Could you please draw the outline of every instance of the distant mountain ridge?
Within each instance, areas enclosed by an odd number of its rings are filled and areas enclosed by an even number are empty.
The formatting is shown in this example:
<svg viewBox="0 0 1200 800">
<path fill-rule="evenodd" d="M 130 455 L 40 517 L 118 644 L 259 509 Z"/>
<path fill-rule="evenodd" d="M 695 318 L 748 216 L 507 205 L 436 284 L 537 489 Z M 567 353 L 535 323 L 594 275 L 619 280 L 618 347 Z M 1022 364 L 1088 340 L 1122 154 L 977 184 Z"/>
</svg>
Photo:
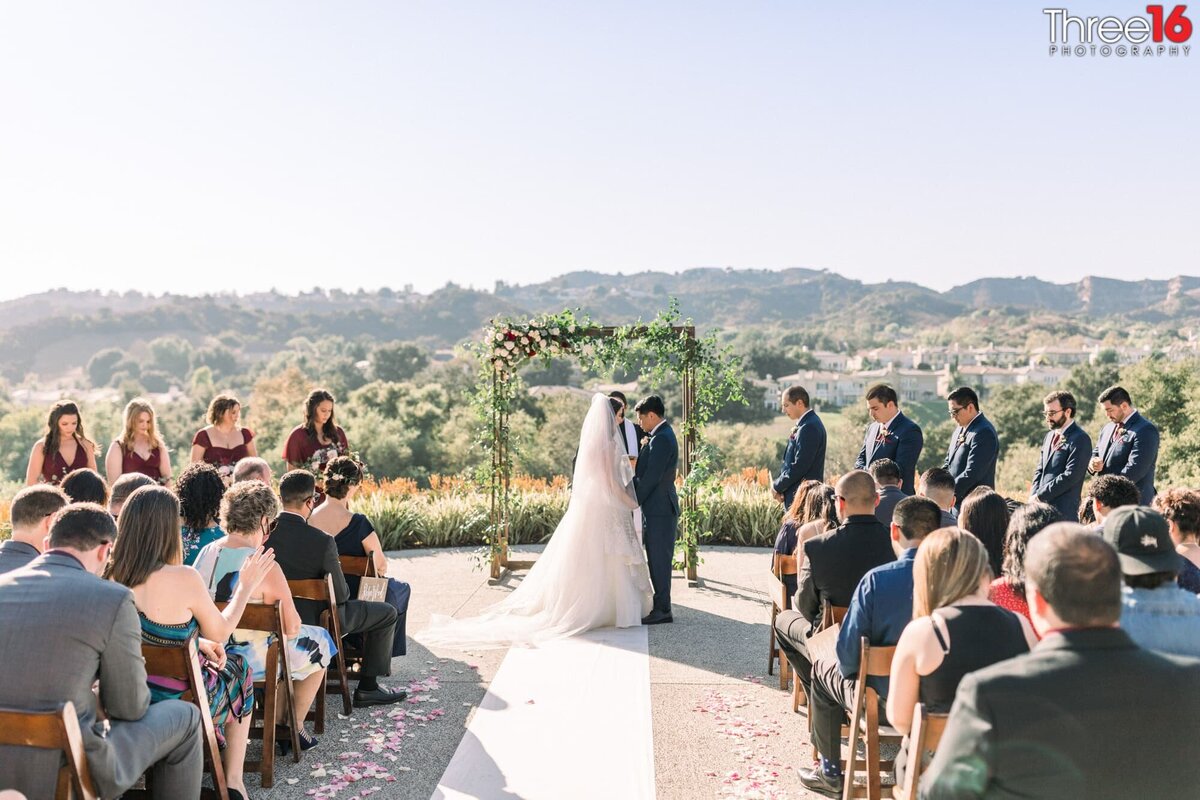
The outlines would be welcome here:
<svg viewBox="0 0 1200 800">
<path fill-rule="evenodd" d="M 898 337 L 942 329 L 947 337 L 1019 338 L 1036 329 L 1055 337 L 1102 334 L 1104 329 L 1126 332 L 1136 326 L 1167 330 L 1200 321 L 1200 277 L 1129 281 L 1091 277 L 1072 284 L 1057 284 L 1038 278 L 982 278 L 941 293 L 907 280 L 868 284 L 825 270 L 798 268 L 780 270 L 697 268 L 676 273 L 650 272 L 622 276 L 575 270 L 544 282 L 521 285 L 498 282 L 491 293 L 450 284 L 429 294 L 386 289 L 375 291 L 312 290 L 295 296 L 273 292 L 192 296 L 55 290 L 0 303 L 0 367 L 8 380 L 19 380 L 38 363 L 39 354 L 57 344 L 53 359 L 83 362 L 110 341 L 175 334 L 196 341 L 234 331 L 255 351 L 268 351 L 295 337 L 343 336 L 414 340 L 430 347 L 445 347 L 475 336 L 489 318 L 580 308 L 597 321 L 616 324 L 654 317 L 673 297 L 700 328 L 738 329 L 765 326 L 801 332 L 817 331 L 850 347 L 883 344 Z"/>
</svg>

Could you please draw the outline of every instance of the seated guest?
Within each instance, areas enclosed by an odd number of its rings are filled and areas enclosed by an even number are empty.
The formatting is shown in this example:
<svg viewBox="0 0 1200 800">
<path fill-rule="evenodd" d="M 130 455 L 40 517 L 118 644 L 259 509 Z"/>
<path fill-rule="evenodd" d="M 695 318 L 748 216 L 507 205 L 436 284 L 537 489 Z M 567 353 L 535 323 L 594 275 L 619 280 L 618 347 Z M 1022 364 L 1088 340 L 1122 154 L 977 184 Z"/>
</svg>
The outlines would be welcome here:
<svg viewBox="0 0 1200 800">
<path fill-rule="evenodd" d="M 1033 800 L 1162 798 L 1191 797 L 1200 783 L 1200 764 L 1193 739 L 1179 732 L 1193 730 L 1200 715 L 1200 662 L 1140 649 L 1118 625 L 1121 614 L 1121 570 L 1114 549 L 1082 526 L 1059 522 L 1031 539 L 1026 557 L 1027 593 L 1035 627 L 1043 638 L 1031 652 L 972 673 L 962 678 L 946 729 L 929 769 L 922 777 L 919 796 L 925 800 L 1016 797 Z"/>
<path fill-rule="evenodd" d="M 194 567 L 205 581 L 209 594 L 218 602 L 229 601 L 240 580 L 240 571 L 261 546 L 271 521 L 278 512 L 278 502 L 270 488 L 256 481 L 235 484 L 226 491 L 221 502 L 221 526 L 227 536 L 208 545 L 199 552 Z M 287 722 L 295 724 L 302 750 L 317 746 L 318 740 L 307 732 L 303 723 L 337 648 L 328 631 L 318 625 L 302 624 L 283 572 L 276 563 L 271 565 L 252 602 L 279 603 L 292 677 L 295 684 L 295 719 Z M 273 635 L 263 631 L 236 629 L 226 651 L 242 655 L 253 669 L 255 680 L 262 680 L 265 675 L 265 660 Z M 288 737 L 282 735 L 277 743 L 285 756 L 291 751 Z"/>
<path fill-rule="evenodd" d="M 797 529 L 797 545 L 794 551 L 797 557 L 797 569 L 802 568 L 804 552 L 802 544 L 823 533 L 836 529 L 840 524 L 837 514 L 836 490 L 828 484 L 823 484 L 808 492 L 803 513 L 803 519 L 808 520 Z"/>
<path fill-rule="evenodd" d="M 270 552 L 257 551 L 243 562 L 237 587 L 224 611 L 218 610 L 197 571 L 181 564 L 182 546 L 179 531 L 179 502 L 169 490 L 157 485 L 135 491 L 126 504 L 105 576 L 132 590 L 140 622 L 143 643 L 158 646 L 180 646 L 199 630 L 202 674 L 221 751 L 225 776 L 231 798 L 238 800 L 249 796 L 242 778 L 253 703 L 253 676 L 250 667 L 238 653 L 225 653 L 224 644 L 234 631 L 248 601 L 257 592 L 274 560 Z M 176 680 L 150 674 L 151 704 L 180 697 L 184 687 Z"/>
<path fill-rule="evenodd" d="M 225 491 L 225 484 L 216 468 L 206 462 L 195 462 L 188 465 L 180 475 L 175 487 L 176 494 L 179 499 L 182 521 L 181 534 L 183 545 L 183 564 L 191 566 L 201 549 L 226 535 L 218 523 L 221 500 Z"/>
<path fill-rule="evenodd" d="M 107 508 L 109 500 L 108 485 L 95 469 L 83 468 L 72 471 L 65 476 L 59 485 L 70 499 L 72 503 L 93 503 Z"/>
<path fill-rule="evenodd" d="M 955 480 L 948 470 L 938 467 L 929 469 L 921 475 L 918 494 L 934 501 L 942 511 L 941 520 L 941 527 L 953 527 L 957 525 L 957 519 L 955 509 Z"/>
<path fill-rule="evenodd" d="M 153 480 L 141 473 L 132 472 L 121 475 L 112 485 L 108 505 L 109 511 L 114 520 L 118 520 L 125 502 L 134 491 L 142 486 L 156 484 Z"/>
<path fill-rule="evenodd" d="M 150 772 L 152 796 L 164 800 L 199 798 L 203 766 L 198 711 L 190 702 L 169 700 L 151 705 L 141 646 L 141 631 L 132 593 L 128 588 L 99 578 L 118 530 L 104 506 L 74 503 L 59 510 L 51 525 L 48 551 L 25 566 L 0 577 L 0 675 L 0 706 L 36 710 L 52 709 L 68 700 L 74 704 L 90 773 L 100 796 L 107 798 L 122 796 L 145 772 Z M 31 798 L 54 797 L 60 754 L 51 751 L 0 746 L 0 786 L 17 789 Z M 97 702 L 102 706 L 106 720 L 98 719 Z M 98 677 L 98 696 L 91 690 Z"/>
<path fill-rule="evenodd" d="M 794 611 L 782 611 L 775 620 L 777 640 L 807 692 L 810 688 L 811 666 L 805 641 L 819 627 L 825 606 L 847 607 L 862 576 L 875 567 L 895 560 L 889 530 L 875 518 L 874 512 L 878 499 L 873 478 L 865 471 L 855 470 L 842 477 L 836 486 L 836 503 L 841 524 L 837 529 L 803 542 L 804 562 L 800 569 Z"/>
<path fill-rule="evenodd" d="M 1118 475 L 1102 475 L 1095 478 L 1090 485 L 1088 495 L 1091 499 L 1096 533 L 1101 533 L 1106 517 L 1119 507 L 1138 505 L 1140 495 L 1136 485 L 1126 477 Z"/>
<path fill-rule="evenodd" d="M 1170 527 L 1170 535 L 1178 553 L 1185 559 L 1178 580 L 1179 587 L 1200 595 L 1200 493 L 1194 490 L 1179 488 L 1174 488 L 1156 496 L 1153 505 L 1167 520 Z"/>
<path fill-rule="evenodd" d="M 1019 614 L 1031 622 L 1032 620 L 1026 598 L 1024 561 L 1029 540 L 1036 534 L 1059 520 L 1059 513 L 1055 507 L 1041 502 L 1032 502 L 1014 512 L 1009 522 L 1005 537 L 1004 554 L 1001 575 L 991 582 L 987 599 L 999 606 Z"/>
<path fill-rule="evenodd" d="M 841 794 L 844 779 L 839 760 L 841 726 L 847 723 L 847 711 L 852 704 L 860 662 L 860 640 L 864 635 L 872 645 L 890 646 L 895 644 L 912 617 L 913 583 L 913 562 L 922 540 L 940 526 L 940 510 L 934 502 L 926 498 L 912 497 L 898 502 L 890 527 L 890 539 L 898 560 L 870 569 L 858 584 L 839 632 L 836 661 L 820 659 L 813 665 L 810 704 L 812 743 L 820 758 L 819 767 L 799 772 L 802 785 L 820 792 Z M 882 701 L 889 695 L 887 678 L 868 678 Z"/>
<path fill-rule="evenodd" d="M 309 524 L 334 537 L 339 555 L 371 558 L 377 577 L 387 577 L 388 562 L 381 543 L 369 519 L 363 514 L 350 512 L 349 503 L 359 490 L 364 476 L 361 465 L 352 458 L 340 456 L 328 462 L 325 472 L 326 499 L 312 513 L 308 520 Z M 410 584 L 388 577 L 387 603 L 397 610 L 397 618 L 392 649 L 392 658 L 406 655 L 406 618 L 411 592 Z M 350 596 L 357 596 L 360 582 L 359 576 L 346 576 Z"/>
<path fill-rule="evenodd" d="M 930 713 L 949 713 L 960 680 L 968 673 L 1027 652 L 1038 641 L 1029 620 L 992 604 L 987 598 L 991 574 L 985 549 L 979 539 L 955 527 L 932 533 L 921 544 L 913 569 L 914 592 L 912 621 L 903 629 L 893 658 L 887 697 L 887 718 L 898 731 L 909 734 L 916 704 L 920 701 Z M 903 763 L 897 763 L 897 783 L 902 785 Z"/>
<path fill-rule="evenodd" d="M 987 551 L 989 565 L 993 576 L 1001 574 L 1005 537 L 1010 515 L 1009 507 L 1004 497 L 988 487 L 982 486 L 971 491 L 963 501 L 956 527 L 970 532 L 983 543 Z"/>
<path fill-rule="evenodd" d="M 13 498 L 10 509 L 12 530 L 10 539 L 0 542 L 0 575 L 22 567 L 40 555 L 50 530 L 54 515 L 70 501 L 60 488 L 45 484 L 36 484 L 19 491 Z"/>
<path fill-rule="evenodd" d="M 327 574 L 332 576 L 343 636 L 363 633 L 364 659 L 353 701 L 357 707 L 395 703 L 407 697 L 404 691 L 390 689 L 378 683 L 378 678 L 391 675 L 391 661 L 397 622 L 397 610 L 386 603 L 368 602 L 350 598 L 348 587 L 339 562 L 336 542 L 333 537 L 305 522 L 315 502 L 315 477 L 306 470 L 292 470 L 281 477 L 280 486 L 283 507 L 268 544 L 275 552 L 277 562 L 289 580 L 323 579 Z M 323 608 L 317 602 L 300 600 L 296 604 L 303 619 L 317 621 Z"/>
<path fill-rule="evenodd" d="M 249 481 L 257 481 L 270 486 L 272 481 L 273 474 L 270 466 L 266 460 L 257 456 L 241 458 L 233 468 L 232 478 L 234 483 L 239 483 Z"/>
<path fill-rule="evenodd" d="M 1121 627 L 1140 647 L 1183 656 L 1200 657 L 1200 598 L 1177 585 L 1176 578 L 1185 559 L 1175 551 L 1166 519 L 1155 510 L 1144 506 L 1128 506 L 1117 509 L 1106 518 L 1103 536 L 1117 551 L 1123 577 Z"/>
<path fill-rule="evenodd" d="M 784 515 L 776 540 L 773 553 L 779 555 L 792 555 L 796 553 L 799 540 L 798 532 L 801 526 L 810 521 L 804 515 L 807 500 L 811 492 L 825 485 L 816 480 L 805 480 L 798 486 L 792 503 Z M 783 575 L 789 599 L 796 591 L 796 575 Z M 313 524 L 324 529 L 319 523 L 314 521 Z M 314 517 L 318 512 L 314 511 Z"/>
<path fill-rule="evenodd" d="M 896 504 L 908 496 L 901 489 L 902 480 L 899 466 L 890 459 L 879 459 L 870 465 L 869 470 L 876 483 L 879 502 L 876 507 L 875 514 L 878 520 L 886 526 L 890 526 L 892 514 Z"/>
</svg>

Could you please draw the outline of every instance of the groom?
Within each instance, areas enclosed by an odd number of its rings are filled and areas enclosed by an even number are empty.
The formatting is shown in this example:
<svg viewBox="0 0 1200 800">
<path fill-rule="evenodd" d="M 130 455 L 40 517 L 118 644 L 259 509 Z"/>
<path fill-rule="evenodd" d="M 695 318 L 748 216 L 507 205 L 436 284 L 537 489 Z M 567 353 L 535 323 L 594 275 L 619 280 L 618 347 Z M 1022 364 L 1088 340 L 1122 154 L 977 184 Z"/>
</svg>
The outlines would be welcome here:
<svg viewBox="0 0 1200 800">
<path fill-rule="evenodd" d="M 675 486 L 675 480 L 678 463 L 678 446 L 674 432 L 664 419 L 665 409 L 662 398 L 653 394 L 640 401 L 635 408 L 640 426 L 649 436 L 640 450 L 635 471 L 636 495 L 644 517 L 644 541 L 654 595 L 652 612 L 641 621 L 646 625 L 672 622 L 670 596 L 673 558 L 679 514 L 679 504 Z"/>
</svg>

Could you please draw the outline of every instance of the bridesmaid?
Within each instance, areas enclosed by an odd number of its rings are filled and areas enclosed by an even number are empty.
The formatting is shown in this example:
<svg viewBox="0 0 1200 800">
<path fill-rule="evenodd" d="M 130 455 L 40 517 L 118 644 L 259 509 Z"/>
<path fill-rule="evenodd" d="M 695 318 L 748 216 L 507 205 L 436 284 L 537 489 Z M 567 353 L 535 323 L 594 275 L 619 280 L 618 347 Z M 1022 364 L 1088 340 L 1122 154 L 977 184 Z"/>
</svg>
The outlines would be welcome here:
<svg viewBox="0 0 1200 800">
<path fill-rule="evenodd" d="M 309 517 L 308 523 L 334 537 L 339 555 L 370 557 L 378 576 L 387 577 L 388 562 L 379 538 L 370 521 L 364 514 L 350 512 L 349 503 L 359 490 L 363 477 L 362 468 L 353 458 L 339 456 L 327 464 L 325 482 L 327 495 L 324 502 L 315 508 Z M 406 654 L 406 614 L 412 589 L 409 584 L 390 577 L 386 602 L 396 608 L 398 613 L 392 652 L 393 658 Z M 346 580 L 351 596 L 358 596 L 359 576 L 346 575 Z"/>
<path fill-rule="evenodd" d="M 169 485 L 172 477 L 172 472 L 168 450 L 157 430 L 155 413 L 149 402 L 142 398 L 135 398 L 128 403 L 124 412 L 124 428 L 122 436 L 111 444 L 105 459 L 107 481 L 112 486 L 121 475 L 132 473 L 140 473 L 163 485 Z"/>
<path fill-rule="evenodd" d="M 50 411 L 45 437 L 35 443 L 31 451 L 27 468 L 26 485 L 30 486 L 39 483 L 58 484 L 65 475 L 77 469 L 87 468 L 96 470 L 96 445 L 85 437 L 79 408 L 73 401 L 63 400 L 55 404 Z"/>
<path fill-rule="evenodd" d="M 335 458 L 346 455 L 349 449 L 345 432 L 334 421 L 334 396 L 321 388 L 312 391 L 305 402 L 305 422 L 292 430 L 286 441 L 282 456 L 289 469 L 305 469 L 319 476 L 324 473 L 326 465 Z"/>
<path fill-rule="evenodd" d="M 232 395 L 221 394 L 212 399 L 206 415 L 210 424 L 196 433 L 193 439 L 190 459 L 192 463 L 203 461 L 216 467 L 226 485 L 231 484 L 234 465 L 242 458 L 258 455 L 257 448 L 253 442 L 254 434 L 249 429 L 239 426 L 241 407 L 240 401 Z"/>
</svg>

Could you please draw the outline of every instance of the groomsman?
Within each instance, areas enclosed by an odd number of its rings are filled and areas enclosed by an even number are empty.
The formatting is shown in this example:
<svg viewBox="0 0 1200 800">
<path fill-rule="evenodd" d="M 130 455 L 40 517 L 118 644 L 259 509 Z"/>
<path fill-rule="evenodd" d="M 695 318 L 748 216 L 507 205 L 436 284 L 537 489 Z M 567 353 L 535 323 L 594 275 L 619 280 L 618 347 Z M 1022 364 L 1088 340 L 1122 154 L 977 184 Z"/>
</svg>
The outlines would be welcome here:
<svg viewBox="0 0 1200 800">
<path fill-rule="evenodd" d="M 901 413 L 898 407 L 898 395 L 893 388 L 885 384 L 876 384 L 867 391 L 866 398 L 869 414 L 874 421 L 867 426 L 863 446 L 855 462 L 855 469 L 867 469 L 876 461 L 889 458 L 899 466 L 902 480 L 900 489 L 909 496 L 915 494 L 915 478 L 918 461 L 923 448 L 923 433 L 921 427 Z"/>
<path fill-rule="evenodd" d="M 1160 438 L 1158 428 L 1132 407 L 1130 394 L 1119 385 L 1106 389 L 1098 398 L 1110 422 L 1104 426 L 1093 450 L 1089 470 L 1093 474 L 1114 474 L 1126 477 L 1136 485 L 1140 492 L 1140 505 L 1150 505 L 1156 493 L 1154 481 Z"/>
<path fill-rule="evenodd" d="M 781 397 L 781 408 L 783 413 L 796 423 L 787 443 L 779 476 L 772 481 L 774 498 L 782 501 L 785 509 L 790 508 L 799 484 L 805 480 L 812 479 L 823 481 L 827 439 L 825 428 L 818 415 L 811 409 L 809 394 L 801 385 L 794 385 L 783 391 Z"/>
<path fill-rule="evenodd" d="M 1064 391 L 1053 391 L 1043 399 L 1044 417 L 1049 430 L 1045 437 L 1032 481 L 1030 501 L 1037 500 L 1055 507 L 1063 520 L 1076 522 L 1086 472 L 1084 462 L 1092 450 L 1092 442 L 1087 433 L 1075 423 L 1076 401 L 1071 393 Z"/>
<path fill-rule="evenodd" d="M 943 466 L 950 472 L 955 481 L 955 507 L 960 507 L 963 499 L 978 486 L 994 487 L 999 445 L 997 431 L 980 410 L 978 395 L 970 387 L 958 387 L 947 396 L 949 412 L 957 426 L 949 443 L 948 453 Z"/>
</svg>

